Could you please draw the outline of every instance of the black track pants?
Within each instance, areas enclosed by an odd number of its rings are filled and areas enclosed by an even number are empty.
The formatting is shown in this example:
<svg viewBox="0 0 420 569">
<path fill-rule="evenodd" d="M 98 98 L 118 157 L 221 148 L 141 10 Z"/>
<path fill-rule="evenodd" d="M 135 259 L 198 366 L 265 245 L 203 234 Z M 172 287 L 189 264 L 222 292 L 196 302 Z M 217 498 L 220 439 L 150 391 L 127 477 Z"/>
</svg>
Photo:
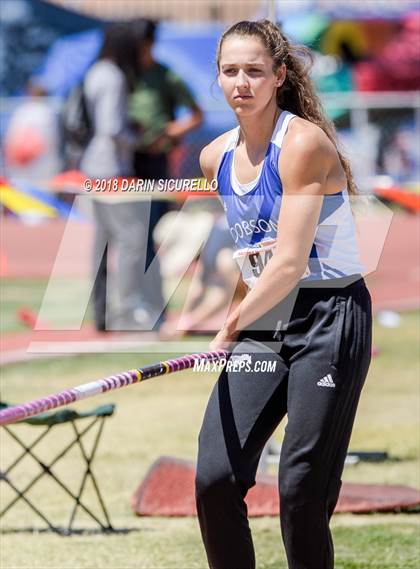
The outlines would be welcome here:
<svg viewBox="0 0 420 569">
<path fill-rule="evenodd" d="M 199 437 L 199 449 L 196 482 L 196 501 L 202 537 L 211 569 L 253 569 L 256 565 L 253 544 L 248 522 L 245 495 L 254 484 L 259 458 L 266 442 L 286 414 L 288 419 L 281 451 L 279 478 L 281 532 L 287 555 L 289 569 L 333 569 L 334 554 L 329 522 L 339 495 L 343 467 L 360 394 L 371 360 L 371 299 L 362 277 L 345 287 L 296 289 L 272 311 L 270 317 L 283 320 L 287 311 L 283 309 L 292 298 L 294 308 L 281 332 L 277 329 L 277 338 L 283 341 L 281 347 L 273 350 L 274 322 L 270 331 L 242 331 L 230 358 L 239 361 L 244 353 L 252 371 L 222 371 L 208 403 Z M 262 360 L 275 361 L 275 370 L 254 372 L 257 359 L 263 368 Z"/>
</svg>

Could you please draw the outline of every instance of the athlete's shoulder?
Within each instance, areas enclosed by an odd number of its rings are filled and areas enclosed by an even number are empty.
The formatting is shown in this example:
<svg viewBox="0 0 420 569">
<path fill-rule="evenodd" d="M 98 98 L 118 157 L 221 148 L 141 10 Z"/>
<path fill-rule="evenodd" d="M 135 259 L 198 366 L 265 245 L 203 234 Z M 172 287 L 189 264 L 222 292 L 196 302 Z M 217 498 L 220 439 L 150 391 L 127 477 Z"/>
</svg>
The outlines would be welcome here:
<svg viewBox="0 0 420 569">
<path fill-rule="evenodd" d="M 336 154 L 336 149 L 324 131 L 317 125 L 299 117 L 291 121 L 283 142 L 278 165 L 284 187 L 295 190 L 303 187 L 315 181 L 325 180 L 334 162 Z"/>
<path fill-rule="evenodd" d="M 284 150 L 294 151 L 292 153 L 305 154 L 310 154 L 334 150 L 334 146 L 323 129 L 317 125 L 307 120 L 300 117 L 295 117 L 290 123 L 284 139 Z"/>
<path fill-rule="evenodd" d="M 210 180 L 215 178 L 220 160 L 228 142 L 232 135 L 234 128 L 222 134 L 215 139 L 202 149 L 199 159 L 201 169 L 206 178 Z"/>
</svg>

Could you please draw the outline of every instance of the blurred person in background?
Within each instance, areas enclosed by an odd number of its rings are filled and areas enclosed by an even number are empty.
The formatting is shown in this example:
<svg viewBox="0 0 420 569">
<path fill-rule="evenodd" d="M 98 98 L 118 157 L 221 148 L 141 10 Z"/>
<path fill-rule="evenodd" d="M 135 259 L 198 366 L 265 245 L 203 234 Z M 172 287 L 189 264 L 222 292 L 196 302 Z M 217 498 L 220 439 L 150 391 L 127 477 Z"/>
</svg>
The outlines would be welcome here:
<svg viewBox="0 0 420 569">
<path fill-rule="evenodd" d="M 140 72 L 137 78 L 135 88 L 130 97 L 130 117 L 142 127 L 133 163 L 135 175 L 142 179 L 164 179 L 168 177 L 168 158 L 171 151 L 187 133 L 198 127 L 202 121 L 202 112 L 186 84 L 168 67 L 155 60 L 153 53 L 157 23 L 146 19 L 138 19 L 133 22 L 132 26 L 137 39 L 137 55 Z M 143 290 L 143 314 L 139 309 L 136 313 L 138 320 L 148 319 L 148 313 L 153 312 L 164 305 L 162 289 L 162 281 L 156 268 L 156 278 L 147 290 Z M 147 253 L 146 270 L 153 259 L 158 267 L 152 235 L 157 222 L 168 210 L 168 201 L 153 200 L 151 204 L 149 230 L 147 241 Z M 176 118 L 180 109 L 187 109 L 188 113 L 180 118 Z"/>
<path fill-rule="evenodd" d="M 237 264 L 233 257 L 234 243 L 224 214 L 216 213 L 210 233 L 198 260 L 197 275 L 192 280 L 183 309 L 181 320 L 176 319 L 167 321 L 160 331 L 161 339 L 172 339 L 181 337 L 189 332 L 199 333 L 204 331 L 208 332 L 208 324 L 219 312 L 228 307 L 230 302 L 238 297 L 243 298 L 246 292 L 246 287 L 241 278 Z M 221 314 L 222 321 L 213 323 L 213 329 L 219 329 L 223 323 L 225 314 Z"/>
<path fill-rule="evenodd" d="M 60 130 L 58 116 L 56 110 L 49 100 L 47 91 L 35 80 L 28 83 L 27 90 L 27 95 L 12 114 L 4 139 L 5 166 L 7 175 L 17 183 L 30 184 L 44 184 L 53 176 L 59 172 L 61 167 L 60 146 Z"/>
<path fill-rule="evenodd" d="M 133 175 L 133 156 L 139 133 L 129 125 L 128 112 L 128 93 L 133 92 L 138 65 L 134 35 L 128 24 L 112 24 L 107 28 L 101 53 L 86 75 L 82 85 L 87 109 L 92 126 L 92 136 L 81 158 L 81 170 L 89 177 L 95 179 L 125 177 Z M 114 329 L 131 329 L 135 326 L 133 314 L 140 304 L 141 277 L 144 271 L 145 244 L 147 240 L 147 224 L 144 218 L 144 208 L 142 202 L 130 200 L 133 196 L 118 196 L 108 193 L 92 193 L 93 212 L 95 221 L 95 233 L 93 267 L 94 277 L 94 317 L 97 330 Z M 116 286 L 118 299 L 118 308 L 111 318 L 107 318 L 107 259 L 109 246 L 117 252 Z"/>
</svg>

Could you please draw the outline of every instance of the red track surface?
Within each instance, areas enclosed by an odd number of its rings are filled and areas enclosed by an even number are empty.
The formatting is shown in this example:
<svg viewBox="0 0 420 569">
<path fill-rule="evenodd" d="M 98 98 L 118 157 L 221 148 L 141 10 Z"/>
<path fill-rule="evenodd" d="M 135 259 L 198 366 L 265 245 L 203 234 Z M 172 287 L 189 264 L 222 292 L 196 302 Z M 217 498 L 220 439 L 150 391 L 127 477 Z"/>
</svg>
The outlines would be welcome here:
<svg viewBox="0 0 420 569">
<path fill-rule="evenodd" d="M 387 309 L 401 310 L 418 308 L 420 297 L 420 216 L 405 214 L 396 214 L 393 218 L 384 246 L 377 270 L 372 274 L 366 277 L 366 281 L 370 290 L 373 301 L 374 310 Z"/>
<path fill-rule="evenodd" d="M 132 509 L 136 514 L 146 516 L 196 516 L 194 493 L 195 463 L 189 461 L 168 457 L 161 457 L 152 464 L 147 475 L 132 497 L 131 502 Z M 343 483 L 338 503 L 334 512 L 359 513 L 369 513 L 375 511 L 385 512 L 406 510 L 418 507 L 420 503 L 420 491 L 406 486 Z M 257 483 L 248 493 L 246 499 L 250 516 L 277 516 L 280 510 L 277 477 L 265 475 L 257 478 Z"/>
<path fill-rule="evenodd" d="M 2 218 L 0 229 L 0 247 L 2 264 L 0 266 L 1 277 L 23 277 L 48 278 L 52 271 L 60 246 L 66 226 L 66 221 L 61 219 L 52 220 L 32 225 L 27 225 L 13 218 Z M 75 234 L 70 241 L 69 245 L 63 253 L 63 260 L 60 264 L 64 270 L 63 275 L 80 276 L 90 275 L 90 255 L 93 232 L 90 224 L 86 222 L 72 222 Z"/>
</svg>

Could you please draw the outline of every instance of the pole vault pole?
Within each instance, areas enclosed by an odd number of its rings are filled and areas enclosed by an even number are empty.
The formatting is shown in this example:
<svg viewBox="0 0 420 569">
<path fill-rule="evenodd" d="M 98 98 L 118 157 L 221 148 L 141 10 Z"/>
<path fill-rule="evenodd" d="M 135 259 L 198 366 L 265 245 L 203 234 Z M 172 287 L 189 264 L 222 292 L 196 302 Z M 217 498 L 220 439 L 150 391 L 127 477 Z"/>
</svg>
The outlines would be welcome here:
<svg viewBox="0 0 420 569">
<path fill-rule="evenodd" d="M 192 368 L 196 361 L 216 362 L 225 359 L 228 354 L 224 349 L 210 352 L 206 352 L 182 356 L 177 358 L 164 361 L 138 369 L 134 369 L 87 383 L 68 389 L 22 404 L 6 408 L 0 411 L 0 425 L 7 425 L 39 414 L 49 410 L 68 405 L 74 402 L 137 383 L 151 378 Z"/>
</svg>

